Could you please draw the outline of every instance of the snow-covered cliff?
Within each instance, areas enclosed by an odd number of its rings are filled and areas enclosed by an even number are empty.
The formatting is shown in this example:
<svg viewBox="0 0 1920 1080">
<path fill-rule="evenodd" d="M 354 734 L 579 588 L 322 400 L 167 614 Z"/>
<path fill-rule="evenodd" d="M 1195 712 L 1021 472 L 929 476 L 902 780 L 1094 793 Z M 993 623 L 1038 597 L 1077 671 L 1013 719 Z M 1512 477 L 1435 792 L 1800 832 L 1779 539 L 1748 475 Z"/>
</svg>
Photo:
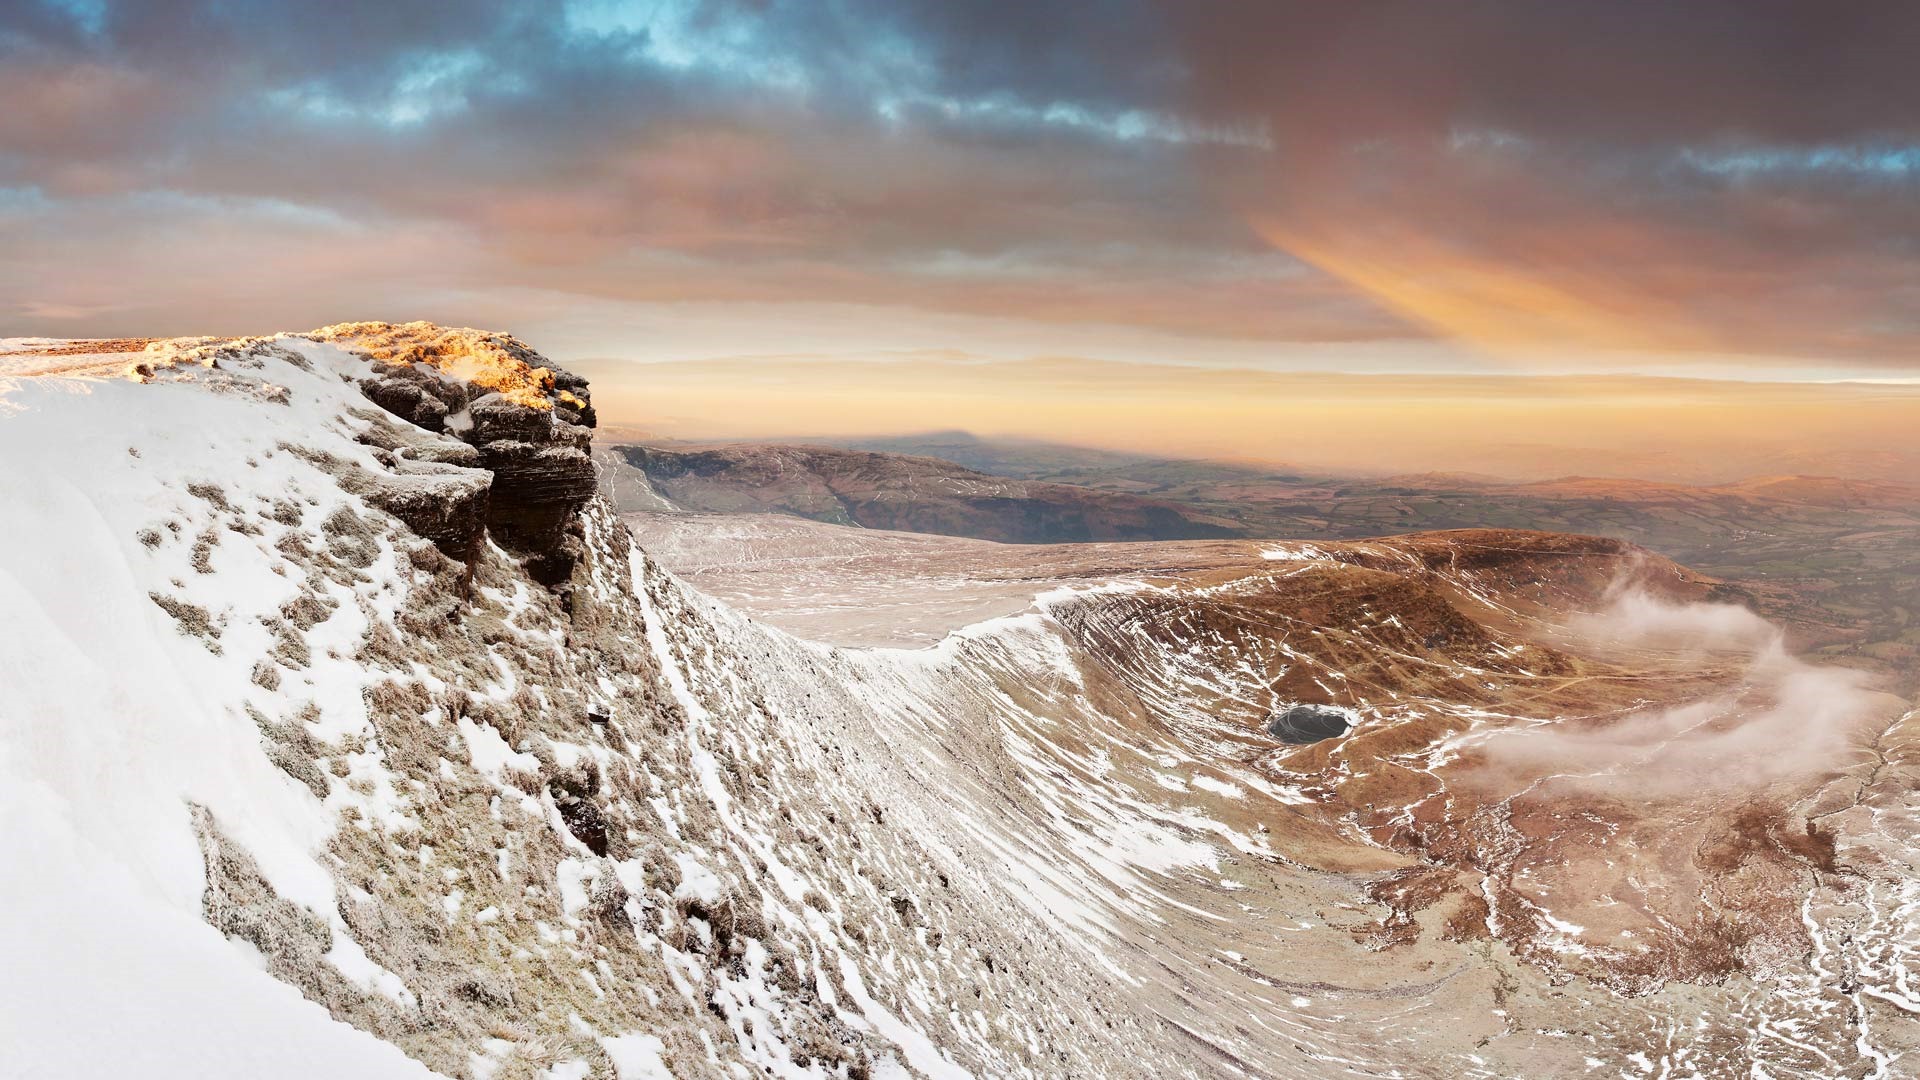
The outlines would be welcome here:
<svg viewBox="0 0 1920 1080">
<path fill-rule="evenodd" d="M 7 916 L 27 931 L 6 936 L 4 1019 L 7 1056 L 23 1075 L 398 1075 L 430 1070 L 479 1077 L 768 1073 L 782 1076 L 1168 1074 L 1179 1062 L 1113 993 L 1126 982 L 1111 965 L 1092 964 L 999 869 L 989 822 L 945 818 L 927 752 L 876 703 L 912 696 L 910 666 L 875 681 L 870 666 L 757 626 L 684 590 L 646 560 L 603 506 L 576 499 L 542 543 L 501 544 L 502 461 L 536 459 L 580 414 L 546 400 L 586 389 L 482 342 L 491 371 L 475 376 L 469 339 L 427 328 L 348 328 L 258 341 L 156 344 L 81 372 L 14 382 L 5 391 L 0 655 Z M 435 432 L 397 420 L 368 399 L 395 382 L 427 390 Z M 460 437 L 494 425 L 479 454 Z"/>
</svg>

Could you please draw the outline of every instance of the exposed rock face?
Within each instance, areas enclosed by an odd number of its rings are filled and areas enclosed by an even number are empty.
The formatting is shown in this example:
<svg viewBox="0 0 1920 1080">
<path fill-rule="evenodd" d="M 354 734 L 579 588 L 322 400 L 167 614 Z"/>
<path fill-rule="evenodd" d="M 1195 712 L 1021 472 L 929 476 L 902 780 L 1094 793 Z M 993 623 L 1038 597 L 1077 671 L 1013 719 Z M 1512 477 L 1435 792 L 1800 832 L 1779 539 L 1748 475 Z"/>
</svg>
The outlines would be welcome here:
<svg viewBox="0 0 1920 1080">
<path fill-rule="evenodd" d="M 565 582 L 580 554 L 579 514 L 596 490 L 596 473 L 589 453 L 591 434 L 586 426 L 563 419 L 557 410 L 537 410 L 494 392 L 470 405 L 471 427 L 461 435 L 481 452 L 481 465 L 495 473 L 486 526 L 500 545 L 525 558 L 530 575 L 547 585 Z"/>
<path fill-rule="evenodd" d="M 471 470 L 448 469 L 444 472 L 401 475 L 402 483 L 383 484 L 365 492 L 368 503 L 400 519 L 422 537 L 433 542 L 445 555 L 467 564 L 476 556 L 484 532 L 490 485 Z"/>
<path fill-rule="evenodd" d="M 393 470 L 388 474 L 357 473 L 353 478 L 342 477 L 343 484 L 350 484 L 373 505 L 406 523 L 418 535 L 433 542 L 446 556 L 471 566 L 486 534 L 493 478 L 478 468 L 482 457 L 476 449 L 460 441 L 391 423 L 377 414 L 370 414 L 376 421 L 359 439 L 385 452 L 380 459 Z"/>
<path fill-rule="evenodd" d="M 425 324 L 354 323 L 316 330 L 315 339 L 341 343 L 374 360 L 374 371 L 359 383 L 368 400 L 425 431 L 448 434 L 473 451 L 471 459 L 455 461 L 442 451 L 437 457 L 408 456 L 407 484 L 389 485 L 372 501 L 408 523 L 452 557 L 470 562 L 479 542 L 476 518 L 501 546 L 521 558 L 532 577 L 553 587 L 567 581 L 580 554 L 580 513 L 596 489 L 595 471 L 589 452 L 595 418 L 586 379 L 551 366 L 537 352 L 510 336 Z M 433 465 L 481 467 L 493 475 L 482 491 Z"/>
</svg>

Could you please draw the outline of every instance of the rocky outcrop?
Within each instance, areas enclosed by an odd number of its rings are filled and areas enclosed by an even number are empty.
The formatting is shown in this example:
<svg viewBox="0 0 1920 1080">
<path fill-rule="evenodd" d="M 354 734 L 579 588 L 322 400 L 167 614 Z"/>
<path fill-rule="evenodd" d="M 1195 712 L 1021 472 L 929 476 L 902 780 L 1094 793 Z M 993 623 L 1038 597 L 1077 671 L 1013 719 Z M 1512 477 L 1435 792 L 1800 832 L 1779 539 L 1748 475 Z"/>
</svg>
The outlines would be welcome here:
<svg viewBox="0 0 1920 1080">
<path fill-rule="evenodd" d="M 495 474 L 486 526 L 502 547 L 524 558 L 529 574 L 546 585 L 565 582 L 580 554 L 580 512 L 596 491 L 596 473 L 589 453 L 591 434 L 586 426 L 563 419 L 557 410 L 537 410 L 494 392 L 475 401 L 470 407 L 471 427 L 461 435 L 480 452 L 482 466 Z"/>
<path fill-rule="evenodd" d="M 430 431 L 443 431 L 447 417 L 466 408 L 468 404 L 467 384 L 450 381 L 434 373 L 405 365 L 383 364 L 373 374 L 359 383 L 364 394 L 373 402 L 392 414 Z"/>
<path fill-rule="evenodd" d="M 453 556 L 468 562 L 480 537 L 473 527 L 476 518 L 499 545 L 522 559 L 531 577 L 553 588 L 566 582 L 581 554 L 580 513 L 596 490 L 596 474 L 589 452 L 595 416 L 586 379 L 549 365 L 538 353 L 511 336 L 425 324 L 354 323 L 324 328 L 314 338 L 341 343 L 373 360 L 372 371 L 359 382 L 364 395 L 387 412 L 427 432 L 445 434 L 472 453 L 461 461 L 404 455 L 406 483 L 388 486 L 373 500 Z M 478 495 L 437 465 L 484 468 L 492 476 Z"/>
</svg>

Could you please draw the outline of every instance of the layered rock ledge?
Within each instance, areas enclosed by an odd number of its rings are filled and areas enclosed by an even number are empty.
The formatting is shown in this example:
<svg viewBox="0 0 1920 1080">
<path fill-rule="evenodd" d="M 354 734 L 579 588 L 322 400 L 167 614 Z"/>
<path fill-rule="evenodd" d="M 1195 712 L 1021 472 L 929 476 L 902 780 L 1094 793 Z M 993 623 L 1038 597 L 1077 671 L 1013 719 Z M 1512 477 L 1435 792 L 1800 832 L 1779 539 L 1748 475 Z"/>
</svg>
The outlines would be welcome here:
<svg viewBox="0 0 1920 1080">
<path fill-rule="evenodd" d="M 554 587 L 566 582 L 581 553 L 580 513 L 595 492 L 595 471 L 590 455 L 591 431 L 596 422 L 587 380 L 554 366 L 527 345 L 509 335 L 417 323 L 342 323 L 315 331 L 310 337 L 350 348 L 373 361 L 373 372 L 359 381 L 364 396 L 393 416 L 473 452 L 471 459 L 413 438 L 394 450 L 413 483 L 376 501 L 453 557 L 467 561 L 478 539 L 475 516 L 498 544 L 522 560 L 532 578 Z M 492 473 L 492 481 L 477 504 L 464 486 L 444 479 L 444 466 L 477 466 Z"/>
</svg>

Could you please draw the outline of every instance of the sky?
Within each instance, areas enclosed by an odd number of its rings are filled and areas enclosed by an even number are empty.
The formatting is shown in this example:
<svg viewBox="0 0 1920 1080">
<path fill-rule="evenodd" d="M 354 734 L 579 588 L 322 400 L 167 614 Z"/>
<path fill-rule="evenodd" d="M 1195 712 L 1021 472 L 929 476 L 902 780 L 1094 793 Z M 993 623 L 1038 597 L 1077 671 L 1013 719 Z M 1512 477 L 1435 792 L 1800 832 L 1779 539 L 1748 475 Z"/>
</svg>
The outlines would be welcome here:
<svg viewBox="0 0 1920 1080">
<path fill-rule="evenodd" d="M 86 336 L 264 332 L 360 318 L 422 319 L 511 330 L 558 360 L 628 381 L 637 362 L 1055 361 L 1348 373 L 1624 373 L 1752 380 L 1920 380 L 1920 4 L 1829 2 L 1358 2 L 782 0 L 476 1 L 0 0 L 0 335 Z"/>
<path fill-rule="evenodd" d="M 834 443 L 848 436 L 966 432 L 986 438 L 1014 438 L 1167 457 L 1266 463 L 1321 476 L 1461 473 L 1530 481 L 1578 475 L 1703 484 L 1785 475 L 1835 476 L 1912 485 L 1920 473 L 1920 386 L 1859 382 L 1826 383 L 1608 375 L 1427 374 L 1358 375 L 1047 358 L 1003 361 L 926 354 L 907 361 L 788 361 L 764 356 L 627 365 L 599 361 L 581 365 L 594 381 L 594 401 L 604 417 L 603 441 L 638 441 Z"/>
</svg>

